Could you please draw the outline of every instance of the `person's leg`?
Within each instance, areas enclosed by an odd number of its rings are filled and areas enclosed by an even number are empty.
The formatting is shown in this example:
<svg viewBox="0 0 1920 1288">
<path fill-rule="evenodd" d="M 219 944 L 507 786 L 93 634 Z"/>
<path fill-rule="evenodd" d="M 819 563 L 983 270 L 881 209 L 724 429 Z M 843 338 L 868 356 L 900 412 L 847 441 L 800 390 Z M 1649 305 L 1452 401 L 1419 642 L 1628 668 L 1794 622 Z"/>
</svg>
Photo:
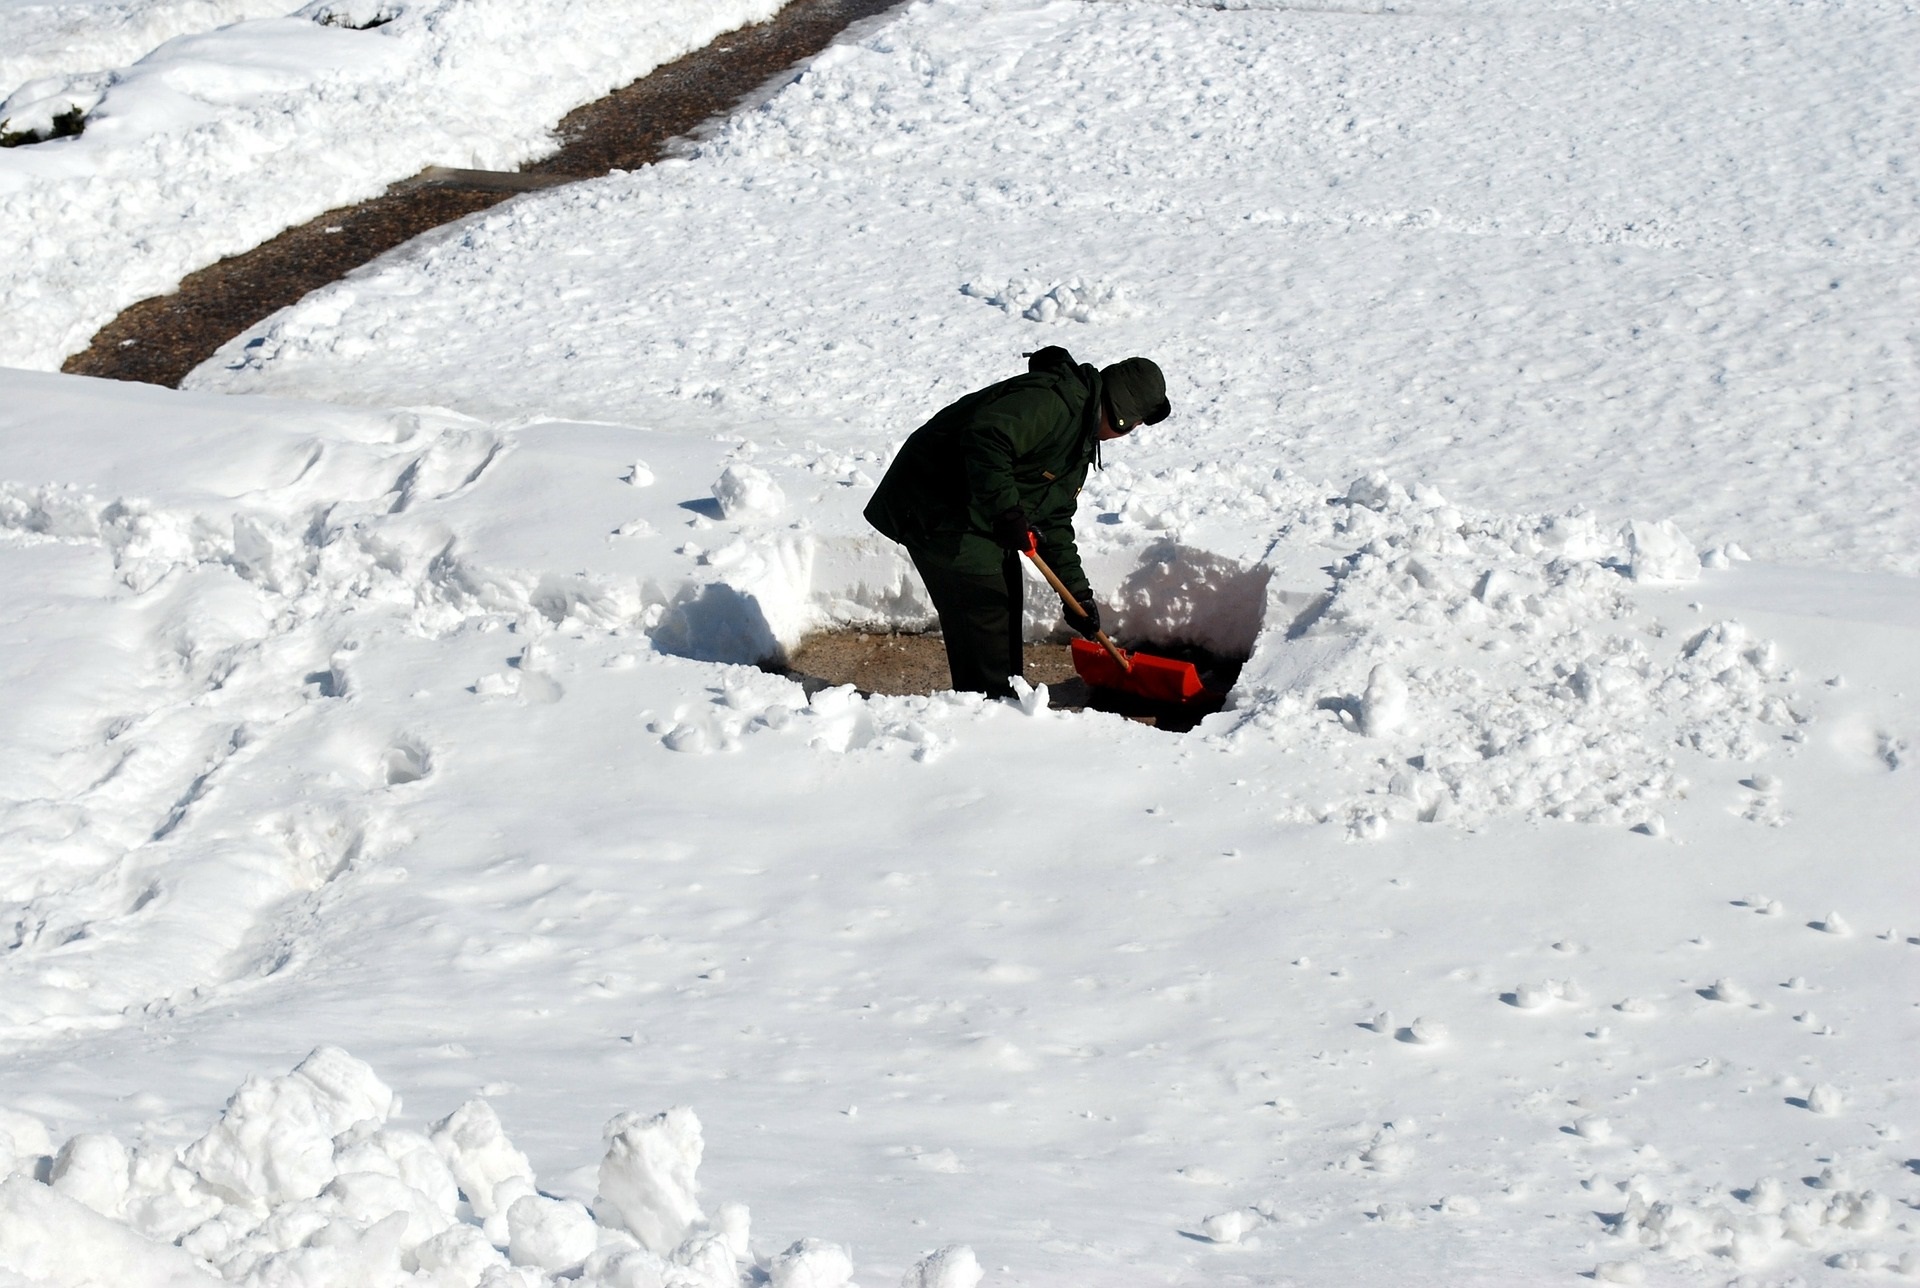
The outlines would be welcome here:
<svg viewBox="0 0 1920 1288">
<path fill-rule="evenodd" d="M 1012 695 L 1009 676 L 1021 673 L 1020 622 L 1015 596 L 1023 591 L 1017 564 L 1003 569 L 1001 575 L 976 575 L 960 573 L 920 552 L 910 551 L 939 617 L 954 690 L 982 692 L 995 697 Z"/>
<path fill-rule="evenodd" d="M 1023 641 L 1025 584 L 1019 554 L 1009 551 L 1004 556 L 1002 568 L 1002 602 L 1004 609 L 1003 644 L 1006 676 L 1024 676 L 1024 660 Z"/>
</svg>

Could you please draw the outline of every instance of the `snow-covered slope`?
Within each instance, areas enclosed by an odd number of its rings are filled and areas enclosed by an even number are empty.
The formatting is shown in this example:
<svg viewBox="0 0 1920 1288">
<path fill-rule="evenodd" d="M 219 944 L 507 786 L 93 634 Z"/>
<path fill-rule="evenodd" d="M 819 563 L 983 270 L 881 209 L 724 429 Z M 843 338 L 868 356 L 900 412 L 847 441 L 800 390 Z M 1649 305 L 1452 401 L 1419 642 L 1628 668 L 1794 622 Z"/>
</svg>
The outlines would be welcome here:
<svg viewBox="0 0 1920 1288">
<path fill-rule="evenodd" d="M 0 151 L 0 226 L 10 230 L 11 251 L 0 268 L 0 364 L 54 369 L 127 304 L 170 290 L 188 273 L 336 206 L 370 197 L 430 164 L 507 169 L 552 149 L 551 127 L 568 111 L 729 30 L 777 12 L 779 0 L 677 0 L 670 4 L 569 0 L 316 0 L 290 16 L 260 19 L 175 38 L 125 68 L 80 64 L 15 89 L 0 107 L 9 130 L 44 129 L 55 115 L 76 108 L 87 113 L 84 135 Z"/>
<path fill-rule="evenodd" d="M 1897 1282 L 1916 1273 L 1920 890 L 1912 878 L 1920 607 L 1912 476 L 1912 16 L 1896 5 L 1432 5 L 1394 14 L 1110 4 L 926 4 L 863 34 L 674 165 L 510 203 L 307 300 L 199 374 L 243 399 L 0 371 L 0 1173 L 0 1279 L 284 1285 L 871 1285 L 1408 1284 Z M 1049 340 L 1098 363 L 1145 351 L 1170 371 L 1175 417 L 1110 446 L 1079 515 L 1093 583 L 1121 634 L 1249 654 L 1227 710 L 1180 737 L 1045 702 L 815 693 L 753 666 L 818 626 L 925 627 L 918 583 L 858 512 L 907 428 Z M 1029 630 L 1056 629 L 1036 584 Z"/>
<path fill-rule="evenodd" d="M 1920 920 L 1901 838 L 1920 822 L 1908 776 L 1920 599 L 1907 579 L 1699 565 L 1665 530 L 1477 513 L 1375 481 L 1339 489 L 1210 469 L 1130 480 L 1130 504 L 1194 514 L 1189 536 L 1090 518 L 1091 561 L 1125 632 L 1254 645 L 1232 709 L 1180 738 L 1107 717 L 956 697 L 857 700 L 740 666 L 818 623 L 922 624 L 927 614 L 899 559 L 856 520 L 874 453 L 755 437 L 761 427 L 690 407 L 644 427 L 330 409 L 13 375 L 5 436 L 6 498 L 11 674 L 6 1102 L 62 1130 L 132 1131 L 154 1161 L 107 1210 L 169 1238 L 210 1217 L 190 1145 L 229 1085 L 330 1041 L 370 1060 L 434 1121 L 481 1094 L 561 1198 L 593 1199 L 598 1125 L 621 1111 L 691 1105 L 707 1124 L 707 1170 L 754 1211 L 760 1256 L 817 1232 L 893 1278 L 940 1243 L 966 1241 L 1009 1283 L 1209 1282 L 1310 1260 L 1335 1282 L 1491 1283 L 1609 1266 L 1608 1274 L 1894 1262 L 1911 1242 L 1912 981 Z M 334 1190 L 274 1224 L 202 1233 L 185 1243 L 235 1277 L 325 1228 L 362 1243 L 406 1195 L 352 1204 Z M 727 468 L 764 474 L 766 508 L 725 519 L 706 494 Z M 414 1266 L 444 1215 L 379 1248 Z M 368 1128 L 346 1135 L 314 1184 L 341 1173 Z M 68 1218 L 32 1208 L 41 1244 Z"/>
<path fill-rule="evenodd" d="M 234 343 L 195 377 L 201 387 L 384 403 L 428 400 L 487 415 L 525 411 L 629 419 L 663 396 L 896 441 L 948 397 L 1000 375 L 1010 356 L 1052 341 L 1110 356 L 1147 352 L 1169 371 L 1177 416 L 1116 457 L 1168 469 L 1200 459 L 1285 467 L 1339 482 L 1376 467 L 1470 503 L 1546 511 L 1583 503 L 1611 519 L 1671 516 L 1705 545 L 1739 541 L 1758 557 L 1920 572 L 1919 419 L 1920 196 L 1911 165 L 1920 20 L 1903 4 L 1672 4 L 1424 6 L 1387 14 L 1120 4 L 922 4 L 860 41 L 839 46 L 763 107 L 737 118 L 691 161 L 516 201 L 314 296 Z"/>
</svg>

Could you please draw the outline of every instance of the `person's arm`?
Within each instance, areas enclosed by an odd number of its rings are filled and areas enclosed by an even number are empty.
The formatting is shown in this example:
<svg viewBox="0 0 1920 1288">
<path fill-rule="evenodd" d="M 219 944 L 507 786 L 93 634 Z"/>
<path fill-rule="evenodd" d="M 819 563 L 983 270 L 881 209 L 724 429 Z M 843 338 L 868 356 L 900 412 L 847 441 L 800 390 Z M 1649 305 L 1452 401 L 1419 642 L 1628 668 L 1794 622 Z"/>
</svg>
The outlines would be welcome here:
<svg viewBox="0 0 1920 1288">
<path fill-rule="evenodd" d="M 1078 553 L 1072 520 L 1073 514 L 1071 508 L 1063 515 L 1040 523 L 1034 530 L 1040 555 L 1084 607 L 1092 601 L 1092 593 Z M 1069 623 L 1077 625 L 1081 621 L 1068 610 L 1063 609 Z"/>
</svg>

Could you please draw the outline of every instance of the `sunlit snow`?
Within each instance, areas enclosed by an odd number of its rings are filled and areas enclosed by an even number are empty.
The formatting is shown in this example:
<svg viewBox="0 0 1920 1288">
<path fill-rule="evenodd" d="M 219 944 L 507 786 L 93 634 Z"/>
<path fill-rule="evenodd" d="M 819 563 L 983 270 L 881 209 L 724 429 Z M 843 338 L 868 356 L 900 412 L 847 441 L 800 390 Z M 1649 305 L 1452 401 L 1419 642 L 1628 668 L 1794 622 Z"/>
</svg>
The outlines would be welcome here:
<svg viewBox="0 0 1920 1288">
<path fill-rule="evenodd" d="M 1915 737 L 1920 729 L 1916 109 L 1920 19 L 1899 3 L 1245 5 L 923 0 L 863 28 L 662 166 L 516 199 L 400 250 L 238 337 L 180 392 L 0 369 L 0 1284 L 651 1288 L 1204 1284 L 1881 1283 L 1920 1276 Z M 760 667 L 822 628 L 925 630 L 933 615 L 907 560 L 858 513 L 906 432 L 1050 342 L 1101 363 L 1144 352 L 1167 368 L 1174 417 L 1109 445 L 1081 500 L 1079 538 L 1105 619 L 1122 638 L 1247 656 L 1226 708 L 1185 735 L 1022 698 L 813 691 Z M 526 5 L 521 36 L 485 48 L 502 6 L 446 2 L 369 31 L 252 23 L 196 38 L 222 76 L 293 75 L 186 122 L 138 94 L 184 64 L 177 44 L 125 78 L 126 131 L 215 161 L 109 179 L 108 133 L 0 153 L 7 219 L 40 210 L 8 266 L 7 361 L 49 367 L 117 307 L 336 193 L 309 174 L 341 137 L 274 152 L 275 113 L 380 113 L 451 78 L 478 102 L 474 147 L 519 155 L 613 68 L 540 13 L 619 27 L 621 6 Z M 335 99 L 331 41 L 425 41 L 464 12 L 480 35 Z M 351 171 L 344 192 L 463 117 L 449 108 Z M 650 19 L 697 44 L 719 5 L 653 5 Z M 1065 637 L 1036 581 L 1028 635 Z M 618 57 L 647 66 L 669 42 L 647 34 Z"/>
</svg>

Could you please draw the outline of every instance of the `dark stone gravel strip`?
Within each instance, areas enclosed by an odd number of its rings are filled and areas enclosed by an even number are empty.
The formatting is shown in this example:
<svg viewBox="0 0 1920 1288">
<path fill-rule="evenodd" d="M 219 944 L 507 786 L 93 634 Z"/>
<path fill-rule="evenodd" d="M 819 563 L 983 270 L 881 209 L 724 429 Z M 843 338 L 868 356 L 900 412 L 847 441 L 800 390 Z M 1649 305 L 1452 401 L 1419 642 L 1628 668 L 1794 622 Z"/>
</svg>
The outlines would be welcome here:
<svg viewBox="0 0 1920 1288">
<path fill-rule="evenodd" d="M 852 23 L 895 7 L 899 0 L 794 0 L 770 21 L 720 36 L 711 44 L 569 114 L 557 128 L 561 150 L 508 176 L 433 167 L 381 196 L 354 206 L 332 210 L 257 247 L 189 275 L 175 292 L 135 303 L 100 331 L 88 347 L 62 364 L 68 373 L 175 386 L 228 341 L 311 292 L 424 232 L 510 199 L 520 191 L 642 167 L 660 159 L 671 141 L 728 112 L 778 74 L 824 48 Z"/>
</svg>

